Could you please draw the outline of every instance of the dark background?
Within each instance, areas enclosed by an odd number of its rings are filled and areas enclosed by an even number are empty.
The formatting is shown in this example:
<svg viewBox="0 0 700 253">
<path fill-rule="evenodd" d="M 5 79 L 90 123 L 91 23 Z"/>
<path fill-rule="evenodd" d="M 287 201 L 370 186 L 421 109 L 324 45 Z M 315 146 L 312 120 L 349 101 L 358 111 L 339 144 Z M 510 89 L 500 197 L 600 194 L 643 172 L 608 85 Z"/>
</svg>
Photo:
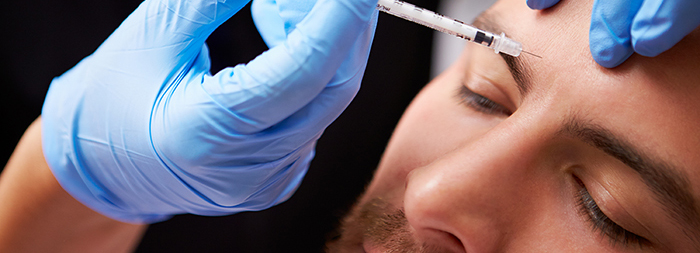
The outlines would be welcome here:
<svg viewBox="0 0 700 253">
<path fill-rule="evenodd" d="M 354 101 L 338 120 L 329 127 L 316 146 L 317 154 L 305 179 L 295 195 L 288 201 L 265 211 L 241 213 L 223 217 L 205 217 L 190 215 L 179 215 L 167 221 L 151 225 L 136 252 L 321 252 L 326 238 L 333 230 L 338 221 L 369 181 L 394 127 L 403 111 L 414 96 L 428 81 L 432 33 L 430 29 L 384 14 L 380 14 L 379 24 L 362 87 Z M 5 1 L 0 11 L 0 86 L 0 106 L 3 131 L 0 137 L 0 162 L 5 163 L 24 130 L 40 113 L 44 97 L 52 78 L 63 73 L 97 48 L 121 22 L 142 1 L 136 0 L 36 0 L 32 1 Z M 223 68 L 248 61 L 267 49 L 252 23 L 249 5 L 219 28 L 208 40 L 214 73 Z M 433 0 L 410 0 L 417 5 L 435 11 L 438 2 Z"/>
</svg>

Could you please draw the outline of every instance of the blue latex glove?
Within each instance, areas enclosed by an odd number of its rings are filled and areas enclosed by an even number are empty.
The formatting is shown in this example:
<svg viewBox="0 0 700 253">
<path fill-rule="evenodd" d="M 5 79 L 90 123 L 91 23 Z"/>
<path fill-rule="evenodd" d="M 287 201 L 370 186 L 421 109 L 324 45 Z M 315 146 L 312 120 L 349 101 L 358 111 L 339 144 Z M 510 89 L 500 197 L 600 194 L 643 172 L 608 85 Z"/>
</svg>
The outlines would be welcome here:
<svg viewBox="0 0 700 253">
<path fill-rule="evenodd" d="M 283 21 L 281 17 L 270 21 L 262 32 L 280 36 L 270 42 L 276 46 L 247 64 L 225 69 L 213 76 L 209 73 L 210 63 L 205 40 L 217 27 L 247 4 L 247 0 L 145 0 L 95 52 L 52 82 L 42 112 L 42 134 L 44 155 L 57 180 L 72 196 L 93 209 L 114 219 L 132 223 L 157 222 L 179 213 L 191 213 L 203 215 L 223 215 L 244 211 L 265 209 L 289 198 L 299 185 L 314 154 L 315 143 L 325 129 L 345 109 L 357 92 L 365 69 L 376 22 L 376 0 L 317 0 L 304 0 L 302 6 L 281 2 L 278 9 L 271 8 L 257 15 L 275 16 L 286 11 L 297 12 L 301 19 Z M 289 33 L 283 33 L 287 24 Z"/>
<path fill-rule="evenodd" d="M 700 25 L 700 1 L 696 0 L 596 0 L 593 6 L 589 39 L 590 49 L 594 59 L 601 65 L 608 68 L 616 67 L 624 61 L 635 52 L 641 55 L 653 57 L 671 48 L 684 37 Z M 548 8 L 559 2 L 559 0 L 527 0 L 528 7 L 535 9 L 543 9 Z"/>
</svg>

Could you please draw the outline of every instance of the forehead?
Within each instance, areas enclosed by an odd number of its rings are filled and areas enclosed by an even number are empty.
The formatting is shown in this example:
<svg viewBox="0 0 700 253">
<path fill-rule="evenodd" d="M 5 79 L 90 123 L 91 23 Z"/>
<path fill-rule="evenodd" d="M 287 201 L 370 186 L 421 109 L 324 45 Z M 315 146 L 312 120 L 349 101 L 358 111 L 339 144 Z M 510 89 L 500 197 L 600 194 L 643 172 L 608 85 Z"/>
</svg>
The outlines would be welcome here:
<svg viewBox="0 0 700 253">
<path fill-rule="evenodd" d="M 598 66 L 590 55 L 588 36 L 592 1 L 565 1 L 546 11 L 532 11 L 521 0 L 501 0 L 488 10 L 488 16 L 502 28 L 508 36 L 522 43 L 525 50 L 540 55 L 544 58 L 521 57 L 531 74 L 533 86 L 531 94 L 523 100 L 522 106 L 519 110 L 537 114 L 545 121 L 550 120 L 555 121 L 573 113 L 581 115 L 586 119 L 605 126 L 633 142 L 645 151 L 670 162 L 680 168 L 689 176 L 696 196 L 700 196 L 700 164 L 700 112 L 700 71 L 699 34 L 697 30 L 674 48 L 656 58 L 648 58 L 635 55 L 618 68 L 608 69 Z"/>
</svg>

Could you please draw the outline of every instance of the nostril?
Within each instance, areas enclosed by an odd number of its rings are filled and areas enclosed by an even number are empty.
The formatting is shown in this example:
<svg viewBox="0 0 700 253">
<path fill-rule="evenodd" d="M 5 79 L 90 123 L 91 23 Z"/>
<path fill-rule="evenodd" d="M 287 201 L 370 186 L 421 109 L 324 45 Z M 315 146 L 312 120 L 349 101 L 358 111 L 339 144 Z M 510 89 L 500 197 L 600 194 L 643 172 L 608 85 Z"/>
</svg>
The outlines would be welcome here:
<svg viewBox="0 0 700 253">
<path fill-rule="evenodd" d="M 454 249 L 450 249 L 452 253 L 453 252 L 466 253 L 466 249 L 465 247 L 459 238 L 454 235 L 450 233 L 446 233 L 449 238 L 448 239 L 450 242 L 451 240 L 450 245 L 454 245 L 455 248 Z"/>
<path fill-rule="evenodd" d="M 465 247 L 460 239 L 456 236 L 450 233 L 441 230 L 431 229 L 425 229 L 422 231 L 416 231 L 416 235 L 421 242 L 422 252 L 441 252 L 462 253 L 466 253 Z"/>
</svg>

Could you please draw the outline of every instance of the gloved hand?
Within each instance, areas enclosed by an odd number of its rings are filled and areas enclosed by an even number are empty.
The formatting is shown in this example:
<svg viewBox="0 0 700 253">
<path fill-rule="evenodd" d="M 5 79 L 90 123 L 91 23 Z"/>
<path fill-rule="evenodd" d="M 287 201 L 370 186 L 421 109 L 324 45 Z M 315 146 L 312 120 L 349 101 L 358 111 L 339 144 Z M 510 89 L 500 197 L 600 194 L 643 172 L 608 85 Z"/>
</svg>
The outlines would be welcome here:
<svg viewBox="0 0 700 253">
<path fill-rule="evenodd" d="M 608 68 L 616 67 L 624 61 L 635 52 L 641 55 L 653 57 L 671 48 L 684 37 L 700 25 L 700 16 L 697 12 L 700 8 L 700 1 L 696 0 L 596 0 L 593 6 L 589 39 L 590 49 L 594 59 L 601 65 Z M 559 2 L 559 0 L 527 0 L 528 7 L 535 9 L 543 9 L 548 8 Z"/>
<path fill-rule="evenodd" d="M 299 185 L 314 154 L 315 143 L 327 126 L 339 116 L 357 92 L 365 69 L 376 23 L 376 0 L 306 0 L 300 5 L 277 0 L 278 9 L 271 8 L 257 15 L 273 16 L 296 11 L 295 20 L 278 18 L 269 22 L 261 32 L 281 36 L 267 42 L 276 46 L 247 64 L 225 69 L 212 76 L 205 39 L 221 24 L 247 4 L 247 0 L 145 0 L 95 52 L 52 82 L 42 112 L 42 138 L 44 155 L 57 180 L 75 198 L 100 213 L 124 222 L 143 223 L 160 221 L 180 212 L 204 215 L 221 215 L 268 208 L 289 198 Z M 284 34 L 284 25 L 291 26 Z"/>
</svg>

